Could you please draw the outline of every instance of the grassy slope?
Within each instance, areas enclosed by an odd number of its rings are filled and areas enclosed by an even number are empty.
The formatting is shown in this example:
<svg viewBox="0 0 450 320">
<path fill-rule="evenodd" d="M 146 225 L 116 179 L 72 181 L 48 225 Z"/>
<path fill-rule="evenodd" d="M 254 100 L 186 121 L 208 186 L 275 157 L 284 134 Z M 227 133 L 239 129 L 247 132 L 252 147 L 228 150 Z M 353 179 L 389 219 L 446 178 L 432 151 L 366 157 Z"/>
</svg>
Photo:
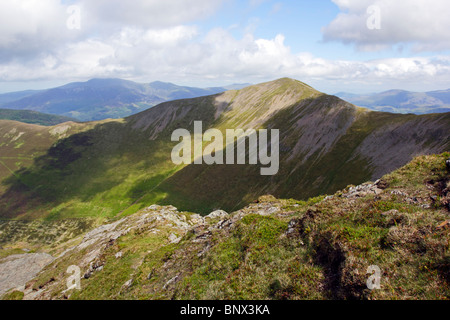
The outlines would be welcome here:
<svg viewBox="0 0 450 320">
<path fill-rule="evenodd" d="M 167 238 L 173 230 L 173 224 L 160 225 L 135 223 L 138 228 L 102 248 L 98 259 L 93 263 L 103 267 L 81 282 L 82 290 L 63 293 L 67 266 L 80 263 L 90 250 L 73 251 L 51 264 L 34 280 L 28 284 L 28 288 L 42 288 L 45 298 L 98 299 L 450 299 L 449 225 L 441 224 L 448 219 L 450 195 L 450 174 L 444 163 L 450 153 L 419 157 L 404 167 L 383 177 L 378 185 L 382 190 L 378 195 L 362 192 L 352 195 L 350 186 L 328 198 L 320 197 L 308 201 L 280 200 L 270 196 L 261 197 L 258 202 L 232 214 L 225 223 L 216 219 L 196 227 L 185 233 L 180 243 L 168 243 Z M 381 290 L 367 290 L 366 282 L 369 276 L 366 271 L 372 264 L 381 268 Z M 146 210 L 130 217 L 131 221 L 137 221 L 146 214 Z M 178 213 L 189 221 L 192 214 Z M 7 297 L 13 298 L 21 295 L 16 291 Z"/>
<path fill-rule="evenodd" d="M 389 132 L 388 125 L 412 122 L 441 117 L 437 124 L 421 133 L 417 128 L 404 132 L 397 128 L 400 136 L 394 143 L 405 144 L 402 140 L 414 137 L 421 142 L 406 150 L 399 166 L 410 160 L 414 152 L 444 151 L 450 147 L 445 129 L 450 125 L 449 115 L 417 117 L 362 111 L 339 99 L 321 94 L 303 83 L 288 79 L 282 79 L 277 81 L 228 92 L 223 95 L 165 103 L 127 119 L 86 125 L 81 133 L 71 135 L 51 147 L 45 155 L 35 159 L 34 164 L 26 170 L 19 171 L 2 182 L 5 192 L 0 198 L 0 216 L 7 218 L 45 217 L 50 220 L 74 217 L 111 217 L 130 214 L 153 203 L 172 204 L 180 208 L 205 214 L 216 208 L 234 210 L 244 206 L 263 194 L 271 193 L 277 196 L 303 199 L 324 193 L 332 193 L 350 183 L 360 183 L 371 178 L 374 170 L 385 163 L 369 163 L 370 158 L 364 157 L 354 150 L 369 136 L 379 129 Z M 176 143 L 169 140 L 174 129 L 186 128 L 192 131 L 193 120 L 203 120 L 204 128 L 215 127 L 224 130 L 228 128 L 280 128 L 282 147 L 280 173 L 273 177 L 260 177 L 259 166 L 217 166 L 195 165 L 175 167 L 170 160 L 170 153 Z M 214 99 L 223 99 L 225 108 L 219 113 Z M 388 145 L 377 151 L 384 153 L 394 146 Z M 424 141 L 432 145 L 428 149 L 419 145 Z M 375 146 L 384 137 L 374 141 Z"/>
</svg>

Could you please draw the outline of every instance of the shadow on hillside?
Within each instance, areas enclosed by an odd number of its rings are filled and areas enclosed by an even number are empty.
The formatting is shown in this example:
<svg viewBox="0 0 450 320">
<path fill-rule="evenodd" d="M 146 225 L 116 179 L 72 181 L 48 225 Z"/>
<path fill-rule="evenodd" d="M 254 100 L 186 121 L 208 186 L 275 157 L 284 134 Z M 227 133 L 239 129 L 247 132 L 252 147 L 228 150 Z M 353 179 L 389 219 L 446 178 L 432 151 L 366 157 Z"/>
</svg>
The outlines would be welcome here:
<svg viewBox="0 0 450 320">
<path fill-rule="evenodd" d="M 94 129 L 74 135 L 60 141 L 48 150 L 46 154 L 38 158 L 29 169 L 20 171 L 5 181 L 8 191 L 0 197 L 0 217 L 15 217 L 33 210 L 40 210 L 44 213 L 60 205 L 75 201 L 92 204 L 96 207 L 109 208 L 117 214 L 132 205 L 143 206 L 155 203 L 176 205 L 179 209 L 206 214 L 215 209 L 237 210 L 265 194 L 271 194 L 278 197 L 290 197 L 301 199 L 318 195 L 324 189 L 322 185 L 314 184 L 317 177 L 316 172 L 311 170 L 320 154 L 316 153 L 311 157 L 311 161 L 297 168 L 298 155 L 295 161 L 289 160 L 297 140 L 295 136 L 298 132 L 294 131 L 296 116 L 308 113 L 317 119 L 323 118 L 323 112 L 316 112 L 317 108 L 329 109 L 326 100 L 333 99 L 326 96 L 313 99 L 306 99 L 280 111 L 260 127 L 265 128 L 280 128 L 280 170 L 275 176 L 261 176 L 260 169 L 268 165 L 199 165 L 191 164 L 176 172 L 176 168 L 170 161 L 171 149 L 176 145 L 169 140 L 172 131 L 179 128 L 186 128 L 192 132 L 192 124 L 194 120 L 204 120 L 204 131 L 214 122 L 216 110 L 207 104 L 192 107 L 192 101 L 188 101 L 185 105 L 192 109 L 182 118 L 171 122 L 160 135 L 157 141 L 149 141 L 150 131 L 133 130 L 130 117 L 123 122 L 110 122 L 97 125 Z M 335 170 L 336 162 L 326 162 L 328 167 L 321 166 L 322 174 Z M 151 112 L 154 116 L 159 117 L 154 107 Z M 91 212 L 82 212 L 86 215 L 96 215 Z M 305 172 L 310 172 L 312 176 L 305 177 Z"/>
<path fill-rule="evenodd" d="M 8 188 L 6 192 L 0 196 L 0 216 L 10 218 L 16 217 L 24 213 L 35 210 L 48 210 L 73 199 L 84 202 L 88 202 L 105 192 L 117 186 L 141 169 L 152 167 L 156 163 L 165 161 L 166 157 L 159 153 L 163 147 L 161 143 L 149 140 L 143 132 L 131 129 L 127 122 L 111 122 L 100 124 L 90 130 L 76 134 L 61 140 L 48 149 L 46 154 L 35 159 L 31 167 L 17 171 L 1 183 Z M 96 199 L 97 205 L 101 205 L 102 199 Z M 107 206 L 109 199 L 104 199 Z M 129 196 L 134 197 L 133 192 Z"/>
<path fill-rule="evenodd" d="M 178 142 L 171 142 L 170 135 L 176 128 L 190 128 L 190 124 L 195 120 L 202 120 L 206 127 L 212 123 L 216 111 L 208 97 L 196 99 L 189 99 L 165 103 L 141 113 L 127 118 L 122 121 L 115 121 L 97 124 L 94 128 L 60 140 L 47 150 L 45 154 L 35 159 L 30 167 L 17 171 L 1 183 L 7 190 L 0 196 L 0 217 L 13 218 L 33 212 L 33 217 L 47 216 L 48 212 L 62 204 L 68 205 L 68 212 L 75 201 L 86 208 L 73 209 L 68 215 L 96 215 L 88 210 L 97 210 L 100 215 L 105 207 L 116 214 L 133 204 L 140 203 L 142 197 L 153 190 L 177 168 L 171 161 L 171 150 Z M 150 140 L 156 130 L 160 139 Z M 139 128 L 134 128 L 140 121 Z"/>
</svg>

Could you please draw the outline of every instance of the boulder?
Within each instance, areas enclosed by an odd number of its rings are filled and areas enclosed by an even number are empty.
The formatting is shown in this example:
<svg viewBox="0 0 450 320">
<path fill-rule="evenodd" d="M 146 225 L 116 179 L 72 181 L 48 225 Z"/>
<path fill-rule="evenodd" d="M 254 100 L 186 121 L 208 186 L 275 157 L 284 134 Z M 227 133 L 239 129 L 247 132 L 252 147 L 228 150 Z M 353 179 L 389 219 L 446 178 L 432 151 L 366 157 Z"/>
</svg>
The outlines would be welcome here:
<svg viewBox="0 0 450 320">
<path fill-rule="evenodd" d="M 228 213 L 222 210 L 217 210 L 210 213 L 210 214 L 205 217 L 205 218 L 216 219 L 214 218 L 219 218 L 224 219 L 222 218 L 226 218 L 230 215 Z"/>
<path fill-rule="evenodd" d="M 173 244 L 175 243 L 179 243 L 180 242 L 182 238 L 181 237 L 177 237 L 174 233 L 171 233 L 168 238 L 169 242 Z"/>
<path fill-rule="evenodd" d="M 127 281 L 122 285 L 119 295 L 120 294 L 126 291 L 131 288 L 131 287 L 133 284 L 133 279 L 131 279 Z"/>
</svg>

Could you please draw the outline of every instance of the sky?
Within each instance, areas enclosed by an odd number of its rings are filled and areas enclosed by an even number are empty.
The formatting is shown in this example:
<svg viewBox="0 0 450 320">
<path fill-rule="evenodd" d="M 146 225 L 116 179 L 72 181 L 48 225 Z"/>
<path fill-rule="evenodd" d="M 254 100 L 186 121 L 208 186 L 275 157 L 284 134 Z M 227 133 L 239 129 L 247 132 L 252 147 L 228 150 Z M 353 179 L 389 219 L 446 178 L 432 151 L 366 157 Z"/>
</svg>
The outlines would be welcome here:
<svg viewBox="0 0 450 320">
<path fill-rule="evenodd" d="M 257 83 L 288 77 L 303 81 L 321 91 L 331 94 L 339 92 L 367 93 L 395 89 L 418 91 L 442 90 L 450 88 L 450 2 L 446 0 L 167 0 L 0 0 L 0 93 L 30 89 L 42 89 L 93 78 L 120 78 L 140 82 L 164 81 L 184 85 L 202 87 L 223 86 L 235 83 Z"/>
</svg>

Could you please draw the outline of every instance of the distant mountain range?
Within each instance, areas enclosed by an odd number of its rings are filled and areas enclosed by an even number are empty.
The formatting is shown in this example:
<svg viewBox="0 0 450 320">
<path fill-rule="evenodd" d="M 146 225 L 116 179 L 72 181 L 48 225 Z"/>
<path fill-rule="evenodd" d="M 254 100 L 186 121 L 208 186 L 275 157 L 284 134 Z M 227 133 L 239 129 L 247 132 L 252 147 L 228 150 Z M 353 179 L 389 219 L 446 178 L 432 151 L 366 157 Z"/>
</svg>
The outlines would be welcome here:
<svg viewBox="0 0 450 320">
<path fill-rule="evenodd" d="M 237 84 L 226 87 L 199 88 L 182 86 L 158 81 L 147 84 L 138 83 L 120 79 L 93 79 L 86 82 L 76 82 L 52 89 L 35 91 L 31 90 L 2 94 L 0 96 L 0 109 L 28 110 L 74 118 L 81 121 L 88 121 L 103 120 L 109 118 L 122 118 L 142 111 L 165 101 L 198 97 L 220 93 L 232 89 L 241 89 L 249 84 Z"/>
<path fill-rule="evenodd" d="M 442 113 L 450 111 L 450 89 L 446 90 L 425 92 L 413 92 L 402 90 L 393 90 L 377 93 L 362 95 L 355 94 L 344 92 L 337 93 L 335 95 L 358 106 L 365 107 L 376 111 L 380 111 L 398 113 L 428 114 L 431 113 Z"/>
<path fill-rule="evenodd" d="M 43 91 L 44 90 L 27 90 L 23 91 L 15 92 L 0 94 L 0 105 L 1 105 L 16 101 L 21 99 Z"/>
<path fill-rule="evenodd" d="M 229 86 L 204 88 L 181 86 L 175 84 L 157 81 L 145 84 L 121 79 L 92 79 L 85 82 L 74 82 L 63 86 L 45 90 L 30 90 L 0 94 L 0 109 L 27 110 L 66 117 L 80 121 L 96 121 L 110 118 L 115 119 L 126 117 L 138 113 L 163 102 L 200 97 L 224 92 L 228 90 L 239 90 L 251 84 L 234 84 Z M 409 113 L 418 114 L 441 113 L 450 111 L 450 89 L 448 90 L 420 93 L 401 90 L 392 90 L 380 93 L 361 95 L 344 92 L 337 93 L 336 96 L 358 106 L 365 107 L 372 110 L 395 113 Z M 40 119 L 48 119 L 48 115 L 40 115 Z M 56 124 L 57 119 L 53 118 L 49 124 Z M 38 114 L 34 114 L 32 120 Z M 45 122 L 36 124 L 47 124 Z M 63 121 L 66 118 L 59 118 Z"/>
</svg>

